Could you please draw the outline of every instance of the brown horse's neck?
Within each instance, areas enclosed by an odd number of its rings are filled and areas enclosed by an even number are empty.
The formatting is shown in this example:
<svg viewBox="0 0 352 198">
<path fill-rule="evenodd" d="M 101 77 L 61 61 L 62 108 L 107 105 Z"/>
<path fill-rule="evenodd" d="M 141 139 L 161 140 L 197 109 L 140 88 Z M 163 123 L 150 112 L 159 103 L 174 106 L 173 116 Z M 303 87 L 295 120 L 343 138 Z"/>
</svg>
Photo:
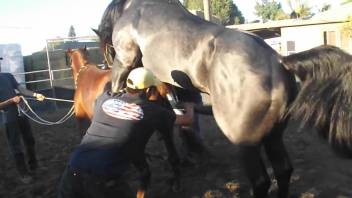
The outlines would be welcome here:
<svg viewBox="0 0 352 198">
<path fill-rule="evenodd" d="M 73 73 L 74 83 L 75 81 L 75 85 L 77 88 L 77 82 L 78 84 L 79 77 L 82 72 L 88 68 L 88 64 L 89 64 L 86 58 L 83 57 L 76 54 L 71 58 L 72 62 L 71 65 Z"/>
</svg>

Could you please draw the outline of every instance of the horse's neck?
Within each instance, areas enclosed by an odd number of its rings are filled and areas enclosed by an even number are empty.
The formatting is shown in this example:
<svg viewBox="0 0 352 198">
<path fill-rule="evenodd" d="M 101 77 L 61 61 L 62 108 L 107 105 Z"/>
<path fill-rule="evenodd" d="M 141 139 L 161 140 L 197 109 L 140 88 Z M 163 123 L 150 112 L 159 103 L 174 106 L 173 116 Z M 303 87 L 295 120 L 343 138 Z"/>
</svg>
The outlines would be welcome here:
<svg viewBox="0 0 352 198">
<path fill-rule="evenodd" d="M 74 80 L 77 80 L 78 75 L 83 71 L 81 70 L 83 70 L 87 69 L 88 65 L 88 63 L 86 62 L 80 61 L 77 63 L 78 62 L 72 63 L 73 68 L 72 66 L 72 68 Z"/>
</svg>

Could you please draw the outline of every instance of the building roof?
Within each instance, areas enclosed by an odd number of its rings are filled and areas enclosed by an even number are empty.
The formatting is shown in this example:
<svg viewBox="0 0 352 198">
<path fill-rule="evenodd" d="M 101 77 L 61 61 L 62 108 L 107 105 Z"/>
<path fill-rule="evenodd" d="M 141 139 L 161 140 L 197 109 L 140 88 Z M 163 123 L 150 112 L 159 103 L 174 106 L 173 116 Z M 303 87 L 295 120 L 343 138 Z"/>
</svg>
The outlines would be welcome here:
<svg viewBox="0 0 352 198">
<path fill-rule="evenodd" d="M 246 24 L 226 26 L 229 28 L 239 29 L 253 32 L 259 35 L 264 38 L 268 38 L 275 37 L 275 35 L 280 34 L 280 29 L 286 27 L 291 27 L 302 26 L 322 24 L 339 23 L 347 21 L 348 17 L 352 15 L 352 2 L 344 5 L 334 8 L 324 12 L 319 13 L 308 19 L 290 19 L 273 21 L 269 21 L 265 23 L 250 23 Z"/>
</svg>

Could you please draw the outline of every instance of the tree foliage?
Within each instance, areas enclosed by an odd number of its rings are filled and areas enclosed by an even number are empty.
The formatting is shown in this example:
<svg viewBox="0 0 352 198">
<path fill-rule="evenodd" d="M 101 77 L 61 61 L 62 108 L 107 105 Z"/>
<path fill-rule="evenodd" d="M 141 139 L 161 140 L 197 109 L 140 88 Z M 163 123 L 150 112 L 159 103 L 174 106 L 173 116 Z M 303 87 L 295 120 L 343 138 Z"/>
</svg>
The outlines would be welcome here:
<svg viewBox="0 0 352 198">
<path fill-rule="evenodd" d="M 279 20 L 288 18 L 288 17 L 284 12 L 280 3 L 276 2 L 275 0 L 271 1 L 263 0 L 262 3 L 256 2 L 255 9 L 255 13 L 257 16 L 262 18 L 263 22 L 265 22 L 269 20 Z"/>
<path fill-rule="evenodd" d="M 342 29 L 342 33 L 350 37 L 352 37 L 352 16 L 349 16 L 346 23 L 343 25 Z"/>
<path fill-rule="evenodd" d="M 324 12 L 330 9 L 331 9 L 331 5 L 329 4 L 323 4 L 321 8 L 320 7 L 319 12 Z"/>
<path fill-rule="evenodd" d="M 227 25 L 244 23 L 244 18 L 241 12 L 238 8 L 232 1 L 233 0 L 211 0 L 211 12 L 214 16 L 218 17 L 223 25 Z M 183 3 L 186 8 L 190 10 L 200 10 L 204 11 L 203 2 L 203 0 L 184 0 Z"/>
<path fill-rule="evenodd" d="M 306 2 L 304 0 L 303 2 L 300 0 L 286 0 L 289 6 L 292 11 L 291 16 L 297 16 L 294 18 L 303 18 L 311 16 L 313 14 L 310 7 L 308 7 Z"/>
<path fill-rule="evenodd" d="M 74 29 L 73 25 L 71 25 L 69 30 L 68 37 L 76 37 L 75 29 Z"/>
<path fill-rule="evenodd" d="M 345 0 L 340 4 L 344 5 L 342 4 L 352 3 L 352 0 Z"/>
</svg>

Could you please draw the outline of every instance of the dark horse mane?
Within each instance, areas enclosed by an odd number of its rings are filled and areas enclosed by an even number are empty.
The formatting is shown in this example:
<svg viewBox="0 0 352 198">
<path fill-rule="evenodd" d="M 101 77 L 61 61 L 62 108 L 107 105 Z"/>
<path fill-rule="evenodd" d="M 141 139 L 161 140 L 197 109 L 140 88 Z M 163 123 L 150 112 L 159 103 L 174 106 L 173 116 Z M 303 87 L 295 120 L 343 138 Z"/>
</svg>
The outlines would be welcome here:
<svg viewBox="0 0 352 198">
<path fill-rule="evenodd" d="M 339 48 L 334 46 L 328 45 L 322 45 L 302 52 L 293 54 L 285 57 L 283 57 L 283 62 L 285 66 L 289 67 L 289 70 L 292 70 L 300 79 L 300 80 L 304 81 L 309 78 L 313 78 L 315 79 L 320 78 L 324 78 L 337 73 L 345 69 L 346 64 L 352 63 L 352 56 L 346 52 Z"/>
<path fill-rule="evenodd" d="M 302 124 L 316 127 L 319 133 L 323 138 L 327 139 L 334 149 L 340 153 L 345 154 L 351 157 L 351 153 L 344 152 L 352 149 L 352 136 L 350 132 L 352 129 L 352 90 L 351 86 L 352 82 L 352 56 L 339 48 L 332 46 L 320 46 L 309 50 L 283 57 L 282 62 L 285 67 L 295 72 L 302 81 L 302 88 L 298 95 L 290 107 L 289 112 L 293 119 L 298 120 L 302 120 Z M 310 94 L 313 92 L 317 94 Z"/>
<path fill-rule="evenodd" d="M 98 28 L 98 31 L 95 31 L 98 35 L 100 39 L 101 45 L 103 49 L 105 48 L 106 44 L 112 44 L 112 34 L 115 22 L 118 20 L 122 13 L 123 7 L 126 1 L 127 0 L 113 0 L 108 6 L 104 13 L 102 17 L 101 22 Z"/>
</svg>

